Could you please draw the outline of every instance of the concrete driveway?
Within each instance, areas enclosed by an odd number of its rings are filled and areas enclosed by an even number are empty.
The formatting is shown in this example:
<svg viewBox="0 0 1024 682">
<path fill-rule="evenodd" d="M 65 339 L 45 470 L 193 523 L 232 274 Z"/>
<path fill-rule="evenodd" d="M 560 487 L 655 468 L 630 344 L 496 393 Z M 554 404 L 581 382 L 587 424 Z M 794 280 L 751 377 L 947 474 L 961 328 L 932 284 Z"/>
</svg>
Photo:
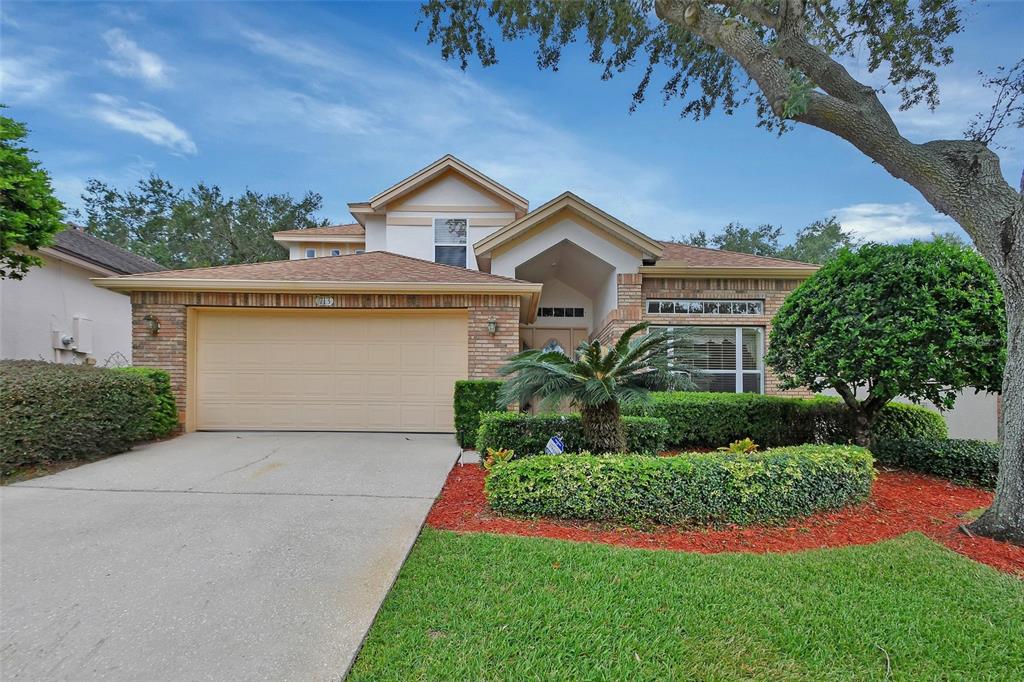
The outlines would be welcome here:
<svg viewBox="0 0 1024 682">
<path fill-rule="evenodd" d="M 459 452 L 451 435 L 303 433 L 195 433 L 79 468 L 3 488 L 0 554 L 0 676 L 5 680 L 338 680 L 344 675 Z"/>
</svg>

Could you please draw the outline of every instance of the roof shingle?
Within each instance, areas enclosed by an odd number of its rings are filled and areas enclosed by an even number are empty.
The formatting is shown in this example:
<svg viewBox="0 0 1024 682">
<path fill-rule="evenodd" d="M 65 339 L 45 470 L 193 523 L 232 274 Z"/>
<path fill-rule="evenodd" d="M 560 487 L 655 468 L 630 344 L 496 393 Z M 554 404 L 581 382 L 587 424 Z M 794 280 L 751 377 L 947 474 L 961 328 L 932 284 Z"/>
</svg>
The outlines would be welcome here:
<svg viewBox="0 0 1024 682">
<path fill-rule="evenodd" d="M 675 242 L 662 242 L 664 249 L 660 261 L 667 261 L 680 262 L 693 267 L 783 268 L 806 267 L 817 267 L 816 265 L 790 260 L 688 245 Z"/>
<path fill-rule="evenodd" d="M 88 233 L 74 225 L 70 225 L 54 235 L 54 242 L 49 248 L 90 262 L 108 270 L 125 275 L 163 270 L 165 266 L 121 248 L 107 241 Z"/>
<path fill-rule="evenodd" d="M 517 280 L 465 268 L 445 265 L 384 251 L 373 251 L 365 253 L 295 260 L 287 260 L 156 272 L 138 276 L 128 276 L 117 278 L 123 280 L 141 279 L 263 281 L 285 281 L 383 283 L 495 284 L 500 283 L 522 283 Z"/>
<path fill-rule="evenodd" d="M 309 228 L 279 231 L 272 233 L 275 235 L 285 235 L 333 236 L 337 235 L 348 236 L 365 236 L 365 230 L 361 224 L 353 223 L 313 228 Z"/>
</svg>

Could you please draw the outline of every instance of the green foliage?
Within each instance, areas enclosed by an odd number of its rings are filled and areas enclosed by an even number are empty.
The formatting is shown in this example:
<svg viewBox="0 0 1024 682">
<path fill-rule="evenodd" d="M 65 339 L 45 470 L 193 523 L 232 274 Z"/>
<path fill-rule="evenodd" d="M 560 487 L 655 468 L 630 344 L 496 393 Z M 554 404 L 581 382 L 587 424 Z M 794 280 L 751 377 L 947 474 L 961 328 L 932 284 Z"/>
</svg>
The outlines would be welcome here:
<svg viewBox="0 0 1024 682">
<path fill-rule="evenodd" d="M 743 454 L 755 452 L 759 450 L 759 446 L 750 438 L 745 438 L 741 440 L 734 441 L 727 446 L 717 448 L 718 451 L 726 452 L 734 454 Z"/>
<path fill-rule="evenodd" d="M 863 501 L 869 495 L 874 475 L 872 455 L 863 448 L 851 446 L 804 445 L 745 454 L 687 453 L 672 457 L 551 455 L 522 459 L 490 471 L 484 489 L 490 506 L 498 513 L 624 523 L 689 524 L 774 523 Z"/>
<path fill-rule="evenodd" d="M 546 444 L 552 436 L 559 435 L 564 441 L 566 452 L 577 452 L 587 449 L 579 414 L 532 414 L 507 412 L 483 413 L 476 441 L 479 451 L 506 449 L 514 450 L 516 459 L 543 454 Z M 651 455 L 664 451 L 669 427 L 665 420 L 654 417 L 627 416 L 622 418 L 627 451 Z"/>
<path fill-rule="evenodd" d="M 428 527 L 423 530 L 377 616 L 346 682 L 407 682 L 429 680 L 612 680 L 651 682 L 694 680 L 784 682 L 885 680 L 888 660 L 893 682 L 949 680 L 1006 681 L 1022 668 L 1024 581 L 968 559 L 915 532 L 868 545 L 783 553 L 659 551 L 501 534 L 440 531 Z"/>
<path fill-rule="evenodd" d="M 439 43 L 443 59 L 455 59 L 464 70 L 474 54 L 484 67 L 498 62 L 493 35 L 507 41 L 531 38 L 535 41 L 538 68 L 557 70 L 565 47 L 584 40 L 589 47 L 589 60 L 600 66 L 602 78 L 608 79 L 641 63 L 642 73 L 633 95 L 633 109 L 644 101 L 655 76 L 664 77 L 660 90 L 664 101 L 682 100 L 681 115 L 700 121 L 719 108 L 729 115 L 753 99 L 761 128 L 785 129 L 761 91 L 750 87 L 749 75 L 734 59 L 701 36 L 700 32 L 654 19 L 655 1 L 609 2 L 605 0 L 488 2 L 455 0 L 425 0 L 420 3 L 429 43 Z M 953 49 L 945 41 L 961 30 L 960 6 L 951 0 L 914 3 L 873 0 L 826 0 L 806 4 L 802 18 L 788 17 L 800 40 L 807 40 L 811 48 L 840 59 L 853 55 L 866 59 L 869 71 L 881 71 L 906 108 L 923 101 L 933 108 L 938 102 L 935 68 L 950 63 Z M 762 13 L 774 21 L 779 2 L 694 3 L 697 13 L 713 13 L 712 26 L 720 22 L 719 31 L 742 31 L 753 52 L 775 55 L 780 35 L 758 16 Z M 789 112 L 793 116 L 802 108 L 816 74 L 792 71 Z"/>
<path fill-rule="evenodd" d="M 701 230 L 679 239 L 680 243 L 707 248 L 711 247 L 723 250 L 784 259 L 808 263 L 825 263 L 845 248 L 857 247 L 857 241 L 851 234 L 845 231 L 834 216 L 824 220 L 816 221 L 799 230 L 793 243 L 785 246 L 779 244 L 782 228 L 767 224 L 763 224 L 754 229 L 747 228 L 738 223 L 728 223 L 720 233 L 710 236 Z"/>
<path fill-rule="evenodd" d="M 784 388 L 806 386 L 817 392 L 832 387 L 842 394 L 859 386 L 871 386 L 861 405 L 865 408 L 878 407 L 899 395 L 952 408 L 958 390 L 968 387 L 998 391 L 1006 355 L 1006 321 L 1002 294 L 992 270 L 978 253 L 945 240 L 902 245 L 865 245 L 855 252 L 843 251 L 797 288 L 784 302 L 773 320 L 767 361 L 780 376 Z"/>
<path fill-rule="evenodd" d="M 262 194 L 247 190 L 239 197 L 225 197 L 218 186 L 199 183 L 186 192 L 155 174 L 139 181 L 134 190 L 117 190 L 96 179 L 90 180 L 83 195 L 84 209 L 76 214 L 89 232 L 170 268 L 187 268 L 258 262 L 285 258 L 287 254 L 284 248 L 273 240 L 272 232 L 322 226 L 328 222 L 316 218 L 314 214 L 321 209 L 322 197 L 311 192 L 298 200 L 286 194 Z"/>
<path fill-rule="evenodd" d="M 480 460 L 484 468 L 489 471 L 496 466 L 502 465 L 512 460 L 515 454 L 513 450 L 503 449 L 496 450 L 489 447 L 486 451 L 486 456 Z"/>
<path fill-rule="evenodd" d="M 501 408 L 497 398 L 502 382 L 495 380 L 461 380 L 455 382 L 454 395 L 454 417 L 457 442 L 464 448 L 475 448 L 477 430 L 479 429 L 481 412 L 490 412 Z"/>
<path fill-rule="evenodd" d="M 179 426 L 177 407 L 171 384 L 169 373 L 164 370 L 145 367 L 127 367 L 114 370 L 142 377 L 149 381 L 152 387 L 154 395 L 154 402 L 150 417 L 150 429 L 147 437 L 153 439 L 163 438 L 174 432 Z"/>
<path fill-rule="evenodd" d="M 61 214 L 64 206 L 55 198 L 49 176 L 39 163 L 29 158 L 30 149 L 20 143 L 27 135 L 26 125 L 0 115 L 0 279 L 8 278 L 21 279 L 31 267 L 42 265 L 42 260 L 31 252 L 49 244 L 54 234 L 62 229 Z"/>
<path fill-rule="evenodd" d="M 126 450 L 134 443 L 149 438 L 154 428 L 153 418 L 157 403 L 153 380 L 148 375 L 84 366 L 74 366 L 32 361 L 0 361 L 0 465 L 5 473 L 21 466 L 108 455 Z"/>
<path fill-rule="evenodd" d="M 999 458 L 999 444 L 995 442 L 969 439 L 922 438 L 899 440 L 882 440 L 871 449 L 880 464 L 909 469 L 946 478 L 959 483 L 978 485 L 990 489 L 995 488 Z"/>
<path fill-rule="evenodd" d="M 628 408 L 626 413 L 664 418 L 668 424 L 667 443 L 669 447 L 691 447 L 716 448 L 740 439 L 749 438 L 764 447 L 818 443 L 849 443 L 854 437 L 852 415 L 842 402 L 834 398 L 818 397 L 808 399 L 750 394 L 736 394 L 701 392 L 665 392 L 653 394 L 649 403 Z M 874 429 L 879 439 L 913 438 L 945 438 L 948 434 L 944 419 L 937 412 L 913 405 L 890 403 L 883 408 Z"/>
</svg>

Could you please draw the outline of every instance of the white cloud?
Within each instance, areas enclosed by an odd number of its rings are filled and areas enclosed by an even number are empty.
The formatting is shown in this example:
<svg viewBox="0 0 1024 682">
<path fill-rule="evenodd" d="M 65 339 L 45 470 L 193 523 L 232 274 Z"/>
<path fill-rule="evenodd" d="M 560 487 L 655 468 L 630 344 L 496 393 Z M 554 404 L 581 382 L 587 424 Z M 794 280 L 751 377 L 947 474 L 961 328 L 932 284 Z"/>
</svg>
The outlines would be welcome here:
<svg viewBox="0 0 1024 682">
<path fill-rule="evenodd" d="M 0 97 L 6 102 L 22 102 L 37 101 L 44 98 L 64 82 L 67 76 L 64 72 L 52 69 L 46 61 L 35 57 L 19 57 L 6 54 L 0 60 Z"/>
<path fill-rule="evenodd" d="M 957 231 L 958 227 L 953 221 L 911 202 L 894 204 L 890 203 L 860 203 L 833 210 L 842 226 L 860 239 L 877 242 L 898 242 L 916 239 L 925 239 L 938 232 Z"/>
<path fill-rule="evenodd" d="M 91 112 L 94 117 L 114 128 L 138 135 L 156 144 L 170 149 L 175 152 L 183 154 L 195 154 L 198 150 L 188 133 L 163 116 L 158 110 L 147 105 L 132 106 L 124 98 L 103 94 L 94 94 L 93 97 L 97 104 Z"/>
<path fill-rule="evenodd" d="M 113 59 L 103 62 L 110 70 L 119 75 L 138 79 L 153 87 L 167 87 L 169 83 L 170 69 L 160 57 L 154 53 L 143 49 L 120 29 L 114 28 L 103 33 L 103 39 L 107 44 Z"/>
</svg>

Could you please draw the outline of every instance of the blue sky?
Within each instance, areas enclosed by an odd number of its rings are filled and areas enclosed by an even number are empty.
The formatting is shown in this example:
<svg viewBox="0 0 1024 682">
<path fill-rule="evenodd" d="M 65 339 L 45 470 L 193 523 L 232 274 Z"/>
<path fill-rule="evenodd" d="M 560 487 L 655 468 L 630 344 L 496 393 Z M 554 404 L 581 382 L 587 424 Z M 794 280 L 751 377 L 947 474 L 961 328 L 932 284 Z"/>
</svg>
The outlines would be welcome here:
<svg viewBox="0 0 1024 682">
<path fill-rule="evenodd" d="M 730 221 L 782 224 L 788 236 L 813 220 L 835 215 L 864 238 L 898 240 L 954 228 L 910 187 L 894 179 L 846 143 L 808 127 L 779 137 L 755 128 L 751 110 L 698 123 L 679 118 L 677 103 L 662 106 L 656 94 L 634 115 L 627 110 L 639 73 L 634 70 L 605 83 L 582 49 L 569 50 L 558 73 L 536 70 L 529 44 L 502 44 L 498 67 L 473 66 L 465 73 L 443 61 L 416 26 L 418 3 L 23 3 L 6 1 L 0 11 L 0 100 L 10 107 L 6 114 L 30 124 L 30 144 L 53 177 L 59 196 L 73 208 L 87 179 L 95 177 L 124 188 L 152 171 L 185 187 L 201 179 L 234 194 L 247 187 L 263 192 L 318 192 L 324 196 L 323 217 L 348 223 L 347 202 L 363 200 L 446 153 L 451 152 L 529 198 L 534 207 L 568 188 L 654 237 L 667 238 L 703 228 L 714 231 Z M 935 113 L 923 108 L 895 115 L 903 132 L 916 141 L 957 136 L 974 113 L 992 101 L 975 72 L 1019 59 L 1024 23 L 1024 3 L 981 2 L 967 9 L 967 31 L 955 39 L 957 61 L 941 72 L 943 104 Z M 1019 129 L 1001 137 L 1004 174 L 1016 185 L 1024 160 Z"/>
</svg>

